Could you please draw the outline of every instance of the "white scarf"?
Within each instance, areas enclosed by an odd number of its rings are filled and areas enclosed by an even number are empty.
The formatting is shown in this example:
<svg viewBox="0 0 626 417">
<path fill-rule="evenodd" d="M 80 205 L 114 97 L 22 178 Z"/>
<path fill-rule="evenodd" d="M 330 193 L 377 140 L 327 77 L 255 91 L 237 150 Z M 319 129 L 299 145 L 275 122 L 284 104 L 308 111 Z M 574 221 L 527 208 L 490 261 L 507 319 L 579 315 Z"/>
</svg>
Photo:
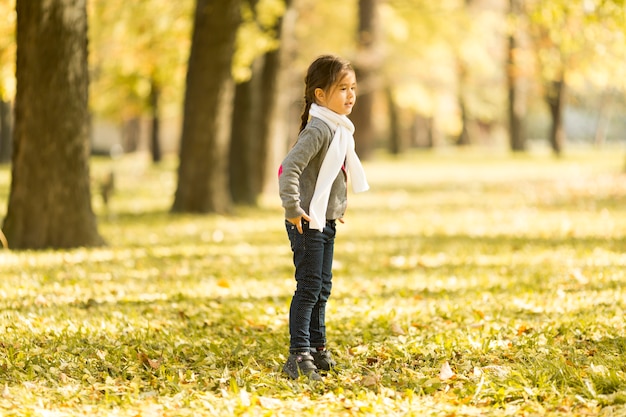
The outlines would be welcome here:
<svg viewBox="0 0 626 417">
<path fill-rule="evenodd" d="M 346 115 L 341 115 L 327 108 L 313 103 L 310 109 L 310 116 L 318 118 L 325 122 L 333 130 L 334 135 L 321 166 L 316 183 L 315 190 L 310 205 L 309 215 L 310 219 L 310 228 L 322 231 L 326 223 L 326 213 L 332 185 L 345 161 L 352 181 L 352 188 L 355 193 L 367 191 L 369 188 L 363 167 L 355 151 L 355 144 L 353 136 L 355 129 L 353 124 Z"/>
</svg>

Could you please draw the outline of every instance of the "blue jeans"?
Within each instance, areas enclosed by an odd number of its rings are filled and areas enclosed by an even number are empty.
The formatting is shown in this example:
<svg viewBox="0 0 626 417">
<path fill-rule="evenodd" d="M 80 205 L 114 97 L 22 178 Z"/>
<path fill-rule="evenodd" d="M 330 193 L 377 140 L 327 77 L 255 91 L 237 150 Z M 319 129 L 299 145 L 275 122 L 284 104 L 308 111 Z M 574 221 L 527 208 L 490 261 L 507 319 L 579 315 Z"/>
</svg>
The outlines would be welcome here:
<svg viewBox="0 0 626 417">
<path fill-rule="evenodd" d="M 291 302 L 289 317 L 290 345 L 290 353 L 307 351 L 311 348 L 324 347 L 326 343 L 325 315 L 326 305 L 332 289 L 332 266 L 336 229 L 335 220 L 326 222 L 323 232 L 309 228 L 309 222 L 303 221 L 303 234 L 300 234 L 293 224 L 286 222 L 286 227 L 293 254 L 293 260 L 295 268 L 296 290 Z"/>
</svg>

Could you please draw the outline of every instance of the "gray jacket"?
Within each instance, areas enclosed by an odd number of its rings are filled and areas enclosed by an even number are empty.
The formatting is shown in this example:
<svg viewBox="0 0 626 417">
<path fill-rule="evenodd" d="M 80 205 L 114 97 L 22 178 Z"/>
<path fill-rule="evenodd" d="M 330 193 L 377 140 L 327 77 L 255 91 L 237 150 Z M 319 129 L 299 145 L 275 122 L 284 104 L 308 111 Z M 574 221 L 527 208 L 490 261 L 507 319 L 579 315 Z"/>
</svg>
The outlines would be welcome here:
<svg viewBox="0 0 626 417">
<path fill-rule="evenodd" d="M 294 218 L 309 213 L 309 206 L 315 190 L 315 186 L 320 168 L 333 137 L 333 133 L 330 127 L 323 121 L 317 118 L 311 118 L 306 127 L 300 134 L 296 143 L 282 162 L 279 178 L 279 192 L 286 218 Z M 326 213 L 326 220 L 334 220 L 343 217 L 347 206 L 347 175 L 343 167 L 338 174 L 332 186 Z"/>
</svg>

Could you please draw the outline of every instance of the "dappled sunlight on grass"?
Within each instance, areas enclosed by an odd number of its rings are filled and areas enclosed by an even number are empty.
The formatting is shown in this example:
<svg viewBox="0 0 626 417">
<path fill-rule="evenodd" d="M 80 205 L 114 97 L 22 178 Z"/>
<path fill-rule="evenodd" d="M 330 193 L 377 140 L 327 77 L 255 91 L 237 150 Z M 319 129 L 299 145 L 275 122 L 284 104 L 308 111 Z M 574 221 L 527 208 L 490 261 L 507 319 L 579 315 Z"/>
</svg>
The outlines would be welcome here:
<svg viewBox="0 0 626 417">
<path fill-rule="evenodd" d="M 626 306 L 626 183 L 620 171 L 624 156 L 614 152 L 576 153 L 558 160 L 545 156 L 480 155 L 470 152 L 421 152 L 394 159 L 385 156 L 365 164 L 372 188 L 368 193 L 351 195 L 345 224 L 338 224 L 333 289 L 327 315 L 329 346 L 342 368 L 326 376 L 323 385 L 285 379 L 280 370 L 288 352 L 287 315 L 294 286 L 292 261 L 278 197 L 266 195 L 260 208 L 238 207 L 231 216 L 169 214 L 174 191 L 176 165 L 172 159 L 155 168 L 141 154 L 111 161 L 94 159 L 94 180 L 114 168 L 117 189 L 107 208 L 95 194 L 93 206 L 108 247 L 62 251 L 0 251 L 0 330 L 4 336 L 0 346 L 0 408 L 15 415 L 307 415 L 531 415 L 610 414 L 626 401 L 626 331 L 623 317 Z"/>
</svg>

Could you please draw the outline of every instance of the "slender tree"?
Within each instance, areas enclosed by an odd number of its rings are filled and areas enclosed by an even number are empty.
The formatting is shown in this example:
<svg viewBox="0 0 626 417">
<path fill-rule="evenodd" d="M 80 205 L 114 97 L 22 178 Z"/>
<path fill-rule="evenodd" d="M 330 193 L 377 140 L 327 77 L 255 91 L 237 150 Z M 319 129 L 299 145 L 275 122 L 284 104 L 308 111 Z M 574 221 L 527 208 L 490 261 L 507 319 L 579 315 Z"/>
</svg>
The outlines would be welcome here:
<svg viewBox="0 0 626 417">
<path fill-rule="evenodd" d="M 457 98 L 461 122 L 461 129 L 456 139 L 456 144 L 462 146 L 471 145 L 473 141 L 469 131 L 469 125 L 470 121 L 469 110 L 466 97 L 469 80 L 468 70 L 467 66 L 459 56 L 456 60 L 457 67 L 458 83 Z"/>
<path fill-rule="evenodd" d="M 468 95 L 469 85 L 471 81 L 469 64 L 464 56 L 463 50 L 466 46 L 463 42 L 459 42 L 456 38 L 455 42 L 452 46 L 456 66 L 457 82 L 457 99 L 460 117 L 461 127 L 460 131 L 456 138 L 456 144 L 460 146 L 471 145 L 474 141 L 470 132 L 469 126 L 470 122 L 470 107 L 468 104 Z M 467 32 L 471 33 L 471 20 L 466 18 L 459 22 L 459 26 L 465 37 Z M 463 0 L 465 16 L 469 17 L 472 13 L 472 0 Z"/>
<path fill-rule="evenodd" d="M 577 78 L 586 77 L 586 81 L 595 84 L 606 84 L 606 82 L 596 83 L 598 79 L 611 79 L 610 83 L 624 89 L 623 65 L 624 61 L 624 42 L 615 41 L 624 37 L 624 28 L 625 8 L 622 0 L 609 0 L 600 2 L 577 0 L 568 1 L 562 0 L 555 1 L 525 0 L 523 3 L 529 20 L 530 32 L 533 41 L 538 73 L 543 89 L 543 97 L 548 107 L 551 123 L 548 135 L 549 142 L 556 155 L 562 154 L 565 142 L 564 113 L 566 105 L 566 92 L 572 88 L 571 82 Z"/>
<path fill-rule="evenodd" d="M 149 99 L 151 115 L 150 147 L 152 156 L 153 162 L 157 163 L 161 161 L 162 157 L 160 138 L 160 109 L 161 87 L 155 77 L 152 77 L 150 83 L 150 94 Z"/>
<path fill-rule="evenodd" d="M 401 130 L 400 118 L 399 115 L 400 111 L 393 97 L 393 91 L 391 87 L 384 88 L 387 103 L 389 118 L 389 152 L 393 155 L 399 155 L 404 151 L 405 145 L 403 136 Z"/>
<path fill-rule="evenodd" d="M 525 151 L 527 146 L 526 127 L 526 98 L 521 87 L 523 70 L 519 62 L 519 29 L 514 25 L 512 25 L 507 36 L 507 53 L 506 70 L 508 98 L 508 128 L 510 149 L 515 152 Z M 519 21 L 521 14 L 520 0 L 509 0 L 509 12 L 511 22 Z"/>
<path fill-rule="evenodd" d="M 565 105 L 565 96 L 566 89 L 565 76 L 563 71 L 556 79 L 549 81 L 545 89 L 544 98 L 548 106 L 552 122 L 549 135 L 549 143 L 555 155 L 560 155 L 563 150 L 566 138 L 563 117 Z"/>
<path fill-rule="evenodd" d="M 97 231 L 96 221 L 91 205 L 88 157 L 89 153 L 88 77 L 87 56 L 87 19 L 86 0 L 51 0 L 43 2 L 27 0 L 18 0 L 16 4 L 17 16 L 17 46 L 15 118 L 12 178 L 8 207 L 3 229 L 12 248 L 62 248 L 98 245 L 104 243 Z"/>
<path fill-rule="evenodd" d="M 225 212 L 230 210 L 231 200 L 228 185 L 228 154 L 234 85 L 231 74 L 231 66 L 236 32 L 240 21 L 240 5 L 238 0 L 197 0 L 195 12 L 193 35 L 187 75 L 184 105 L 183 124 L 178 173 L 178 183 L 172 210 L 176 212 Z"/>
</svg>

